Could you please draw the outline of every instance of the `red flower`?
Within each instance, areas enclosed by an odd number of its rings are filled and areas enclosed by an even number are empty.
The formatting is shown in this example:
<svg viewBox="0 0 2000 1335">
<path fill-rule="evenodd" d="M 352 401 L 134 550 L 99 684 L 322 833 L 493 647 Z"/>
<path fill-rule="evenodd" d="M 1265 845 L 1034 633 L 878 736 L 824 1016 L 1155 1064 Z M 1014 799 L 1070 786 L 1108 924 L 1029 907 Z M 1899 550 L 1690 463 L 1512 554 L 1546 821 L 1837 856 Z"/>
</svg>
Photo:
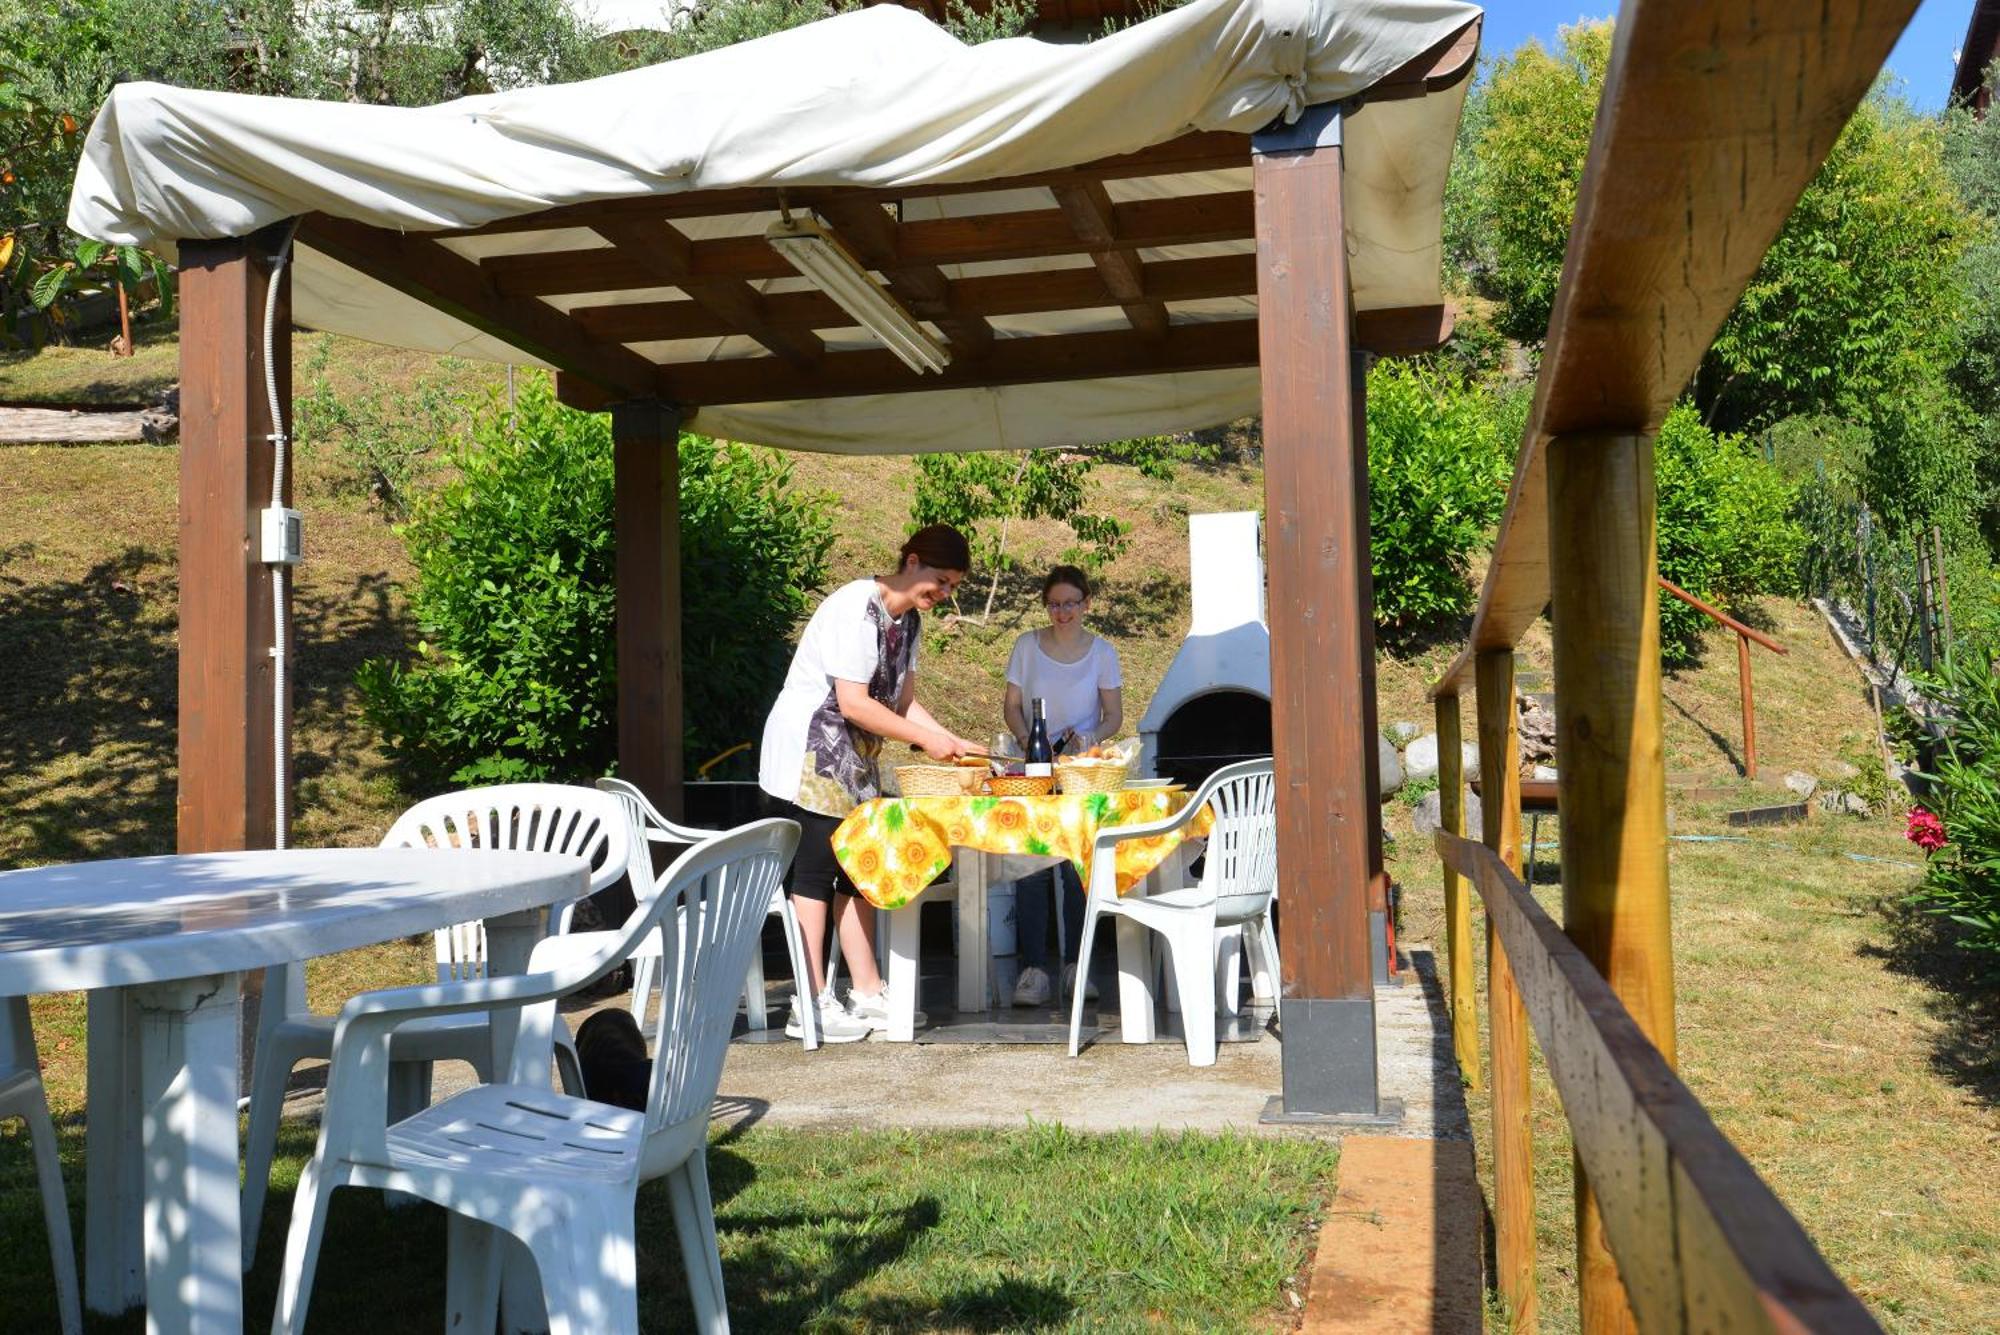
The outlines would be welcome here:
<svg viewBox="0 0 2000 1335">
<path fill-rule="evenodd" d="M 1909 813 L 1905 839 L 1918 845 L 1928 856 L 1949 843 L 1949 836 L 1939 816 L 1921 807 L 1913 807 Z"/>
</svg>

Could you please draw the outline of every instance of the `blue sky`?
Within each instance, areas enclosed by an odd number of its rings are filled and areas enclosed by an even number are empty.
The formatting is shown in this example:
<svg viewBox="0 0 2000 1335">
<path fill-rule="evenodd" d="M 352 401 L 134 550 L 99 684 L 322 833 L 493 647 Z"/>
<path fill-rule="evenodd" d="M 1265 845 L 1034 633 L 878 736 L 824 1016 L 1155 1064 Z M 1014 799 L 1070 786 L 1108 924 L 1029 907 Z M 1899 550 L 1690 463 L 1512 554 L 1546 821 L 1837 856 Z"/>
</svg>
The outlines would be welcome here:
<svg viewBox="0 0 2000 1335">
<path fill-rule="evenodd" d="M 1953 71 L 1953 56 L 1965 34 L 1974 0 L 1924 0 L 1889 59 L 1889 68 L 1903 80 L 1905 94 L 1921 111 L 1941 108 L 1948 93 Z M 1603 17 L 1617 10 L 1612 0 L 1484 0 L 1487 15 L 1481 46 L 1489 55 L 1511 50 L 1532 35 L 1552 46 L 1558 28 L 1584 17 Z"/>
</svg>

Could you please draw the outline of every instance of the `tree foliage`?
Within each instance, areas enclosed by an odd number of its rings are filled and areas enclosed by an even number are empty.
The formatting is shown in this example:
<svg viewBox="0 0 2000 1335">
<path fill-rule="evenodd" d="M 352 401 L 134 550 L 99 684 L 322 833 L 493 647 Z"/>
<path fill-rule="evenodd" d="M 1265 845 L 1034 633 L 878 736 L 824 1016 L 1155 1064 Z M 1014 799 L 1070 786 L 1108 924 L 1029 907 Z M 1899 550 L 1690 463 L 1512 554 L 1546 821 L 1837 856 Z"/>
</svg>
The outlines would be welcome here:
<svg viewBox="0 0 2000 1335">
<path fill-rule="evenodd" d="M 1376 620 L 1389 634 L 1407 634 L 1436 626 L 1469 609 L 1472 595 L 1468 572 L 1470 556 L 1486 538 L 1503 511 L 1513 454 L 1525 419 L 1525 399 L 1519 393 L 1504 402 L 1433 367 L 1387 360 L 1374 366 L 1368 379 L 1367 418 L 1372 567 Z"/>
<path fill-rule="evenodd" d="M 1864 102 L 1832 148 L 1704 359 L 1692 387 L 1694 401 L 1710 425 L 1727 430 L 1759 430 L 1792 415 L 1830 412 L 1863 423 L 1879 438 L 1899 429 L 1917 453 L 1930 446 L 1944 421 L 1935 402 L 1918 407 L 1925 420 L 1901 428 L 1894 423 L 1913 384 L 1935 384 L 1953 364 L 1962 293 L 1955 262 L 1983 233 L 1947 172 L 1947 136 L 1936 121 L 1916 116 L 1894 97 L 1879 90 Z M 1460 155 L 1448 193 L 1450 250 L 1477 289 L 1498 301 L 1497 324 L 1510 338 L 1533 343 L 1545 337 L 1612 40 L 1608 22 L 1564 28 L 1555 53 L 1531 42 L 1495 63 L 1467 114 L 1471 153 Z M 1884 453 L 1885 466 L 1913 472 Z"/>
</svg>

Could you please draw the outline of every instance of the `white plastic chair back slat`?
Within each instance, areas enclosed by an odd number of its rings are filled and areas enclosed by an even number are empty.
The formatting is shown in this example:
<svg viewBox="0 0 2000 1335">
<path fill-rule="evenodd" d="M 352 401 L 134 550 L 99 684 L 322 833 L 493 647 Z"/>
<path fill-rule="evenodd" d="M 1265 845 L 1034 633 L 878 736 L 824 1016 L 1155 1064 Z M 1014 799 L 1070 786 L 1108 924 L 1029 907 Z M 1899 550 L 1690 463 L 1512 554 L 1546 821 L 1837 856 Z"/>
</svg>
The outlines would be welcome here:
<svg viewBox="0 0 2000 1335">
<path fill-rule="evenodd" d="M 707 873 L 700 882 L 680 890 L 680 901 L 661 914 L 663 947 L 659 982 L 661 1001 L 655 1027 L 655 1059 L 647 1111 L 648 1134 L 674 1129 L 693 1119 L 706 1120 L 718 1085 L 736 1006 L 753 950 L 760 949 L 762 927 L 790 858 L 776 849 L 734 860 Z"/>
<path fill-rule="evenodd" d="M 1213 818 L 1201 880 L 1202 889 L 1216 898 L 1218 919 L 1227 921 L 1261 913 L 1276 892 L 1275 777 L 1267 770 L 1232 777 L 1209 788 L 1206 795 Z"/>
<path fill-rule="evenodd" d="M 570 853 L 591 863 L 590 893 L 600 891 L 624 875 L 631 852 L 630 826 L 618 801 L 594 789 L 567 785 L 533 783 L 491 786 L 442 795 L 421 801 L 404 812 L 383 838 L 382 847 L 422 847 Z M 462 981 L 485 976 L 487 954 L 483 923 L 473 922 L 440 929 L 435 936 L 438 981 Z M 574 906 L 565 904 L 558 912 L 557 932 L 566 931 Z"/>
</svg>

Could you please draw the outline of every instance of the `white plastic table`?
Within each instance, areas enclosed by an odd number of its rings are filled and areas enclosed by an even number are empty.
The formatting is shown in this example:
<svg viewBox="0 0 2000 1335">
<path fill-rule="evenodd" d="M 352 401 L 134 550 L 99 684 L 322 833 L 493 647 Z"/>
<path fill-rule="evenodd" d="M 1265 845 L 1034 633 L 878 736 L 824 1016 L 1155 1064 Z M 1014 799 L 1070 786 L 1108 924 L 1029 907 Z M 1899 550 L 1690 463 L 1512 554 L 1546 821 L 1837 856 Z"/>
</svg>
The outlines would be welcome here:
<svg viewBox="0 0 2000 1335">
<path fill-rule="evenodd" d="M 587 864 L 568 855 L 490 851 L 342 849 L 197 854 L 84 863 L 0 873 L 0 996 L 90 989 L 85 1303 L 97 1312 L 116 1313 L 146 1302 L 148 1335 L 238 1333 L 243 1329 L 237 1112 L 240 987 L 244 972 L 484 919 L 491 971 L 520 972 L 545 929 L 547 905 L 579 898 L 587 889 Z M 496 1069 L 506 1070 L 515 1027 L 495 1021 Z"/>
</svg>

